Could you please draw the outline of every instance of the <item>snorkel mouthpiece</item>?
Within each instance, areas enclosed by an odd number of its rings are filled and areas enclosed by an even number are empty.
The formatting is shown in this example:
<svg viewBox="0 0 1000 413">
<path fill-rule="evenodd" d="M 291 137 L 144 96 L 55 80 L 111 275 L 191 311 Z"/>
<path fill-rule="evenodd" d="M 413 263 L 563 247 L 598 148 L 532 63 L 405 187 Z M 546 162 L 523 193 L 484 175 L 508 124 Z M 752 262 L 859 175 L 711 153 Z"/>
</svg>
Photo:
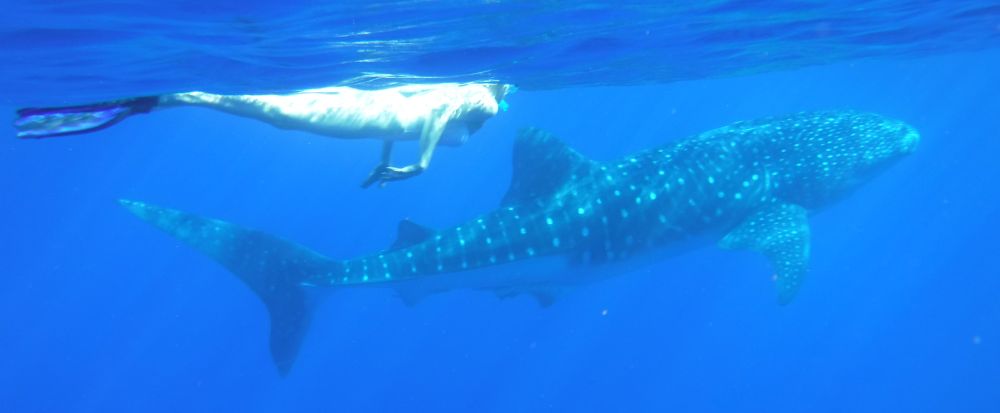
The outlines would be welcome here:
<svg viewBox="0 0 1000 413">
<path fill-rule="evenodd" d="M 509 105 L 505 99 L 508 96 L 516 92 L 518 89 L 515 85 L 509 84 L 495 84 L 495 96 L 497 100 L 499 109 L 504 112 L 509 111 Z"/>
</svg>

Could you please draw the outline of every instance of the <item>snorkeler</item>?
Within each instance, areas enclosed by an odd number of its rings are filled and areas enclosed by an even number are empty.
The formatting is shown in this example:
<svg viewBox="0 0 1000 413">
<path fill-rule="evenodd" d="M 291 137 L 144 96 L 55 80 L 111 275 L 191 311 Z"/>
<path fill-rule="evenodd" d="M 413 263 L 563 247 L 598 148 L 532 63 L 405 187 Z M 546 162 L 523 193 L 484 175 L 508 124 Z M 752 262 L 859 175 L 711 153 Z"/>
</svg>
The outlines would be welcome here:
<svg viewBox="0 0 1000 413">
<path fill-rule="evenodd" d="M 18 110 L 14 124 L 19 138 L 41 138 L 85 133 L 104 129 L 134 114 L 147 113 L 155 109 L 183 106 L 209 107 L 231 114 L 260 120 L 279 128 L 304 131 L 331 137 L 351 139 L 371 138 L 384 140 L 380 163 L 363 183 L 362 187 L 408 178 L 419 174 L 427 168 L 438 144 L 460 146 L 490 118 L 506 107 L 505 96 L 514 90 L 512 85 L 472 83 L 468 84 L 418 84 L 375 90 L 361 90 L 348 87 L 313 89 L 286 95 L 223 95 L 200 92 L 191 92 L 134 98 L 88 105 L 54 108 L 31 108 Z M 417 163 L 402 167 L 389 166 L 393 143 L 399 140 L 419 140 L 420 154 Z"/>
</svg>

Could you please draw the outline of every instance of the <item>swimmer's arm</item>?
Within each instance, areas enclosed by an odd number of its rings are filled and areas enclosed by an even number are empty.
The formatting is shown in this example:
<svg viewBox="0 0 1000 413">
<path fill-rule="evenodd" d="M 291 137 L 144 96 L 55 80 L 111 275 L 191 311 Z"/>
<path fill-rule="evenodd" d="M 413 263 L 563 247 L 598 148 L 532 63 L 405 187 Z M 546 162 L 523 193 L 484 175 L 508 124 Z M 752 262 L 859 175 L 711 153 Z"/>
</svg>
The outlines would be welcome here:
<svg viewBox="0 0 1000 413">
<path fill-rule="evenodd" d="M 394 142 L 391 140 L 385 140 L 383 143 L 381 158 L 380 162 L 372 171 L 367 179 L 361 184 L 362 188 L 366 188 L 379 181 L 383 181 L 383 176 L 389 168 L 389 164 L 391 160 L 391 154 Z"/>
<path fill-rule="evenodd" d="M 446 115 L 442 114 L 434 118 L 432 122 L 428 122 L 425 126 L 419 142 L 420 148 L 420 156 L 418 164 L 408 166 L 407 168 L 413 167 L 417 168 L 421 171 L 429 166 L 431 159 L 442 136 L 447 124 L 451 117 L 450 114 Z"/>
<path fill-rule="evenodd" d="M 367 187 L 376 182 L 383 183 L 390 181 L 407 179 L 420 174 L 429 166 L 431 159 L 446 126 L 451 117 L 451 110 L 446 111 L 440 110 L 423 127 L 420 140 L 420 157 L 418 163 L 402 167 L 396 167 L 388 166 L 389 155 L 391 151 L 391 142 L 386 142 L 383 147 L 383 163 L 376 168 L 362 186 Z"/>
<path fill-rule="evenodd" d="M 381 158 L 381 165 L 388 166 L 391 160 L 391 155 L 394 142 L 393 140 L 384 140 L 383 143 Z"/>
</svg>

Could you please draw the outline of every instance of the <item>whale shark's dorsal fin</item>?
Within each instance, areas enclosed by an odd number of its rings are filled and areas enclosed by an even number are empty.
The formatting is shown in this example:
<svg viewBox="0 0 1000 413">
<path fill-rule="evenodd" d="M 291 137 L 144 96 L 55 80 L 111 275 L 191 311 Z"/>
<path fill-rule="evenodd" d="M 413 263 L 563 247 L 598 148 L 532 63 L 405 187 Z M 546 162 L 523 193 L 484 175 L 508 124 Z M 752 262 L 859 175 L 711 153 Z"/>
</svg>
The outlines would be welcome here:
<svg viewBox="0 0 1000 413">
<path fill-rule="evenodd" d="M 779 303 L 788 304 L 795 296 L 807 272 L 810 249 L 810 230 L 807 220 L 807 211 L 802 207 L 794 204 L 774 203 L 763 208 L 752 214 L 725 236 L 719 243 L 720 247 L 730 249 L 747 249 L 759 252 L 766 256 L 770 262 L 774 271 Z"/>
<path fill-rule="evenodd" d="M 397 238 L 388 250 L 394 250 L 408 247 L 422 242 L 428 238 L 433 234 L 433 230 L 424 226 L 415 223 L 407 218 L 399 222 Z"/>
<path fill-rule="evenodd" d="M 594 162 L 569 147 L 559 139 L 540 129 L 534 128 L 525 128 L 520 131 L 514 146 L 512 159 L 513 167 L 511 184 L 501 203 L 503 205 L 509 205 L 534 202 L 540 198 L 554 193 L 565 184 L 578 177 L 588 174 Z"/>
</svg>

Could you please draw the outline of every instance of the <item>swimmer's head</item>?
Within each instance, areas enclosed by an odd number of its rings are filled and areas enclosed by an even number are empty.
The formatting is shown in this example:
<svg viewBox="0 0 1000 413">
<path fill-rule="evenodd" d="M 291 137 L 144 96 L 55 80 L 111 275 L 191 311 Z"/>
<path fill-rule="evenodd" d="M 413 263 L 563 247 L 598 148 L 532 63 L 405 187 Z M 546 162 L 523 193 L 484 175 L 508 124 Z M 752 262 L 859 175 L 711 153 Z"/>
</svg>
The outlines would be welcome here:
<svg viewBox="0 0 1000 413">
<path fill-rule="evenodd" d="M 494 97 L 498 103 L 502 102 L 506 96 L 511 94 L 517 91 L 517 89 L 514 85 L 508 84 L 498 84 L 493 84 L 487 85 Z"/>
</svg>

